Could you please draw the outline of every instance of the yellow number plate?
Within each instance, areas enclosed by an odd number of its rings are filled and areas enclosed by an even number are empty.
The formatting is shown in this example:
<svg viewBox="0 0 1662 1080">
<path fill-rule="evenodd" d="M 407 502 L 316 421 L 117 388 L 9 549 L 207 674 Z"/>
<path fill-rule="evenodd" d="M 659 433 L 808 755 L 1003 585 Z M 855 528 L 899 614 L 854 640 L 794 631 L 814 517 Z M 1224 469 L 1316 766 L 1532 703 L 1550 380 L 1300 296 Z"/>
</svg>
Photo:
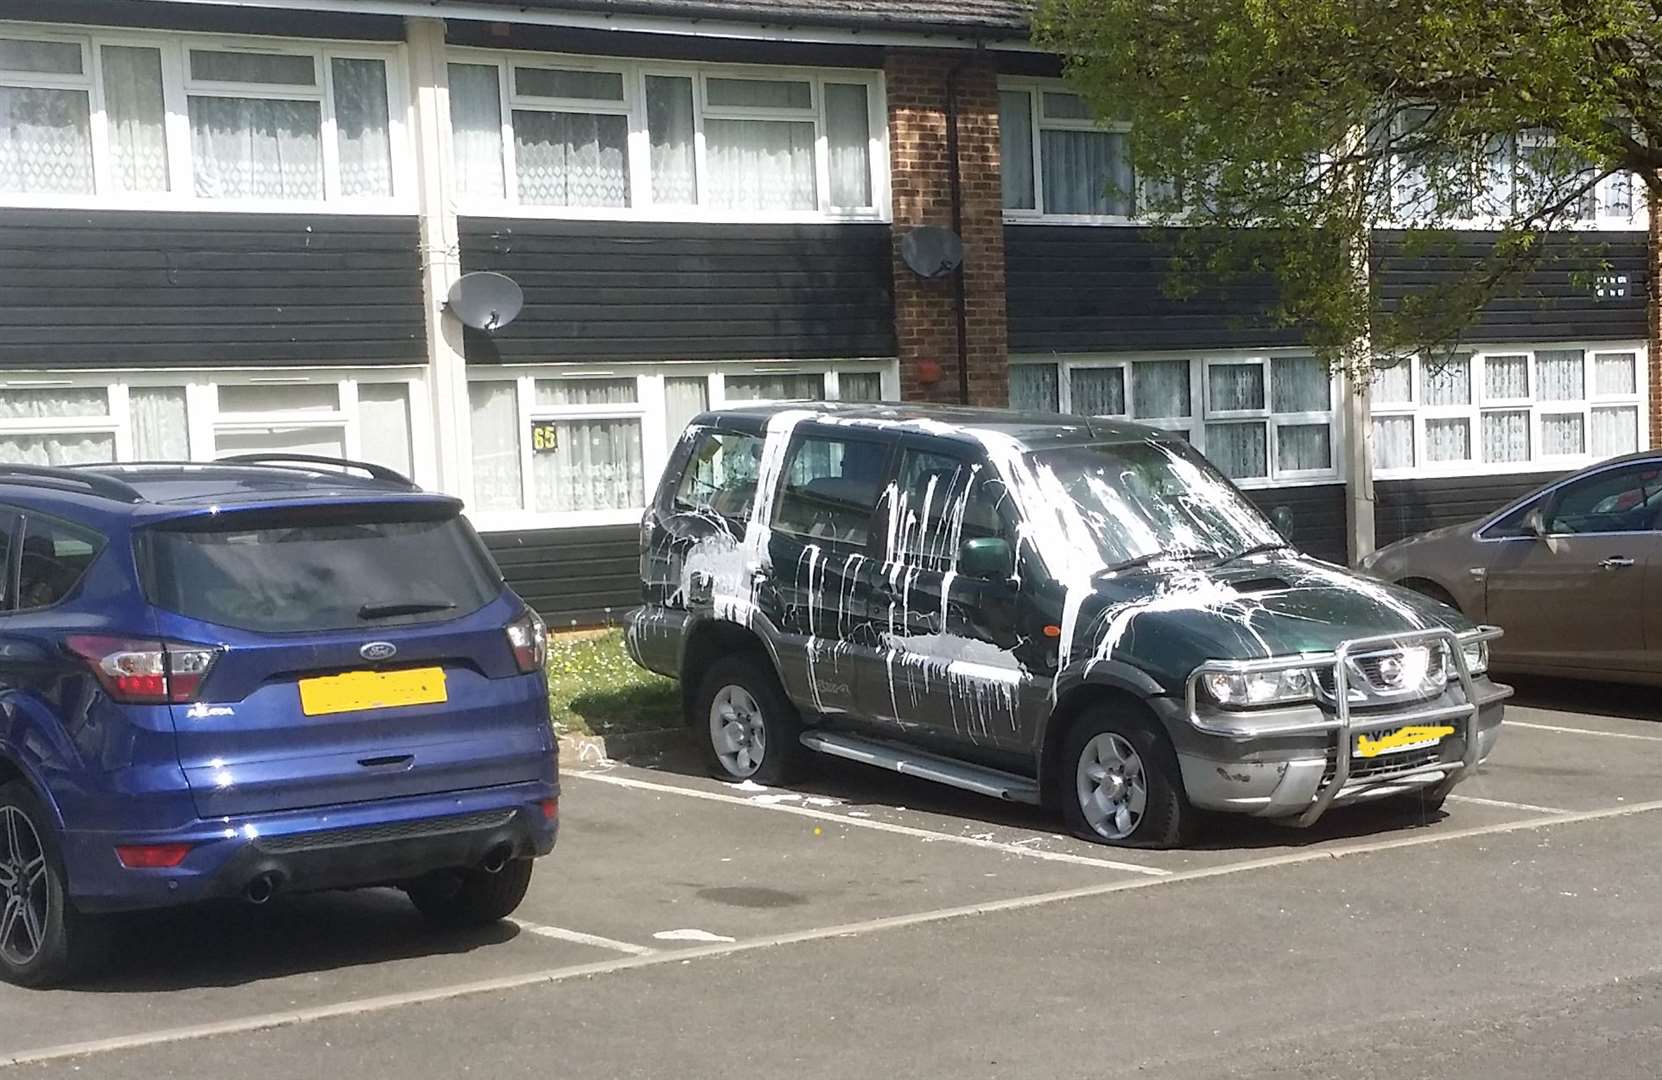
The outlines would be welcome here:
<svg viewBox="0 0 1662 1080">
<path fill-rule="evenodd" d="M 303 713 L 309 716 L 404 706 L 442 703 L 447 701 L 446 677 L 443 668 L 433 667 L 387 672 L 362 671 L 302 679 L 298 684 Z"/>
<path fill-rule="evenodd" d="M 1363 734 L 1356 737 L 1355 754 L 1360 757 L 1371 758 L 1381 754 L 1433 746 L 1443 738 L 1454 733 L 1455 729 L 1449 726 L 1406 726 L 1395 730 L 1373 736 Z"/>
</svg>

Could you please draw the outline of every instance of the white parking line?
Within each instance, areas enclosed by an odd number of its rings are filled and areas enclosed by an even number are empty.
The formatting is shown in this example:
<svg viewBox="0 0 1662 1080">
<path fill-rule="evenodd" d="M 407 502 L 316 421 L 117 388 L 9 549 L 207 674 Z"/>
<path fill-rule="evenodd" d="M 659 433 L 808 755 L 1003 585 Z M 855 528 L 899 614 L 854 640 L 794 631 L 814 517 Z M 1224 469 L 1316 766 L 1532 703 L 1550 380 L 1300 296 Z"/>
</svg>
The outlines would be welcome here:
<svg viewBox="0 0 1662 1080">
<path fill-rule="evenodd" d="M 1006 843 L 978 837 L 939 832 L 867 818 L 851 818 L 843 814 L 772 802 L 757 802 L 745 797 L 652 782 L 606 773 L 573 770 L 563 774 L 620 786 L 659 792 L 789 814 L 835 823 L 841 825 L 958 844 L 1029 858 L 1103 868 L 1155 877 L 1167 877 L 1171 871 L 1137 864 L 1032 848 L 1016 843 Z"/>
<path fill-rule="evenodd" d="M 1472 804 L 1534 812 L 1546 814 L 1566 814 L 1572 812 L 1565 809 L 1518 802 L 1454 794 L 1449 794 L 1448 800 Z"/>
<path fill-rule="evenodd" d="M 655 953 L 655 949 L 587 933 L 510 918 L 511 923 L 524 931 L 538 936 L 601 948 L 637 956 L 643 956 Z"/>
<path fill-rule="evenodd" d="M 458 984 L 229 1020 L 18 1052 L 0 1056 L 0 1068 L 49 1062 L 230 1035 L 238 1035 L 339 1018 L 360 1016 L 418 1004 L 429 1004 L 659 965 L 724 956 L 785 945 L 868 934 L 986 914 L 1027 909 L 1074 900 L 1397 849 L 1630 816 L 1662 810 L 1661 800 L 1608 809 L 1562 814 L 1442 832 L 1420 832 L 1363 843 L 1314 848 L 1235 863 L 1175 872 L 1163 877 L 1121 879 L 1076 888 L 768 936 L 734 943 L 675 949 L 464 984 Z"/>
<path fill-rule="evenodd" d="M 1506 729 L 1519 728 L 1567 734 L 1588 735 L 1630 740 L 1662 743 L 1662 736 L 1637 734 L 1533 723 L 1508 719 L 1503 722 Z"/>
</svg>

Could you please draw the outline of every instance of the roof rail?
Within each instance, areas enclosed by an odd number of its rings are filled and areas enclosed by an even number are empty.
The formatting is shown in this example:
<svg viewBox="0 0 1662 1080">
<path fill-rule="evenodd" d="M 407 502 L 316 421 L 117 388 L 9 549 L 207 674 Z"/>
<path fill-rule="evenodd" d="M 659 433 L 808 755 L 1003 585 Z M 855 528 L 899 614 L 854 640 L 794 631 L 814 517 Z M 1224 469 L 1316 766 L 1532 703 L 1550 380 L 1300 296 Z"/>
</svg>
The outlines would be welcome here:
<svg viewBox="0 0 1662 1080">
<path fill-rule="evenodd" d="M 137 503 L 146 501 L 139 491 L 123 481 L 91 470 L 86 466 L 66 468 L 15 464 L 0 464 L 0 482 L 58 489 L 83 489 L 89 493 L 109 499 L 127 503 Z"/>
<path fill-rule="evenodd" d="M 249 453 L 216 458 L 218 464 L 262 465 L 321 465 L 360 471 L 376 481 L 396 484 L 410 490 L 418 490 L 417 485 L 403 474 L 380 465 L 348 459 L 320 455 L 276 453 Z"/>
</svg>

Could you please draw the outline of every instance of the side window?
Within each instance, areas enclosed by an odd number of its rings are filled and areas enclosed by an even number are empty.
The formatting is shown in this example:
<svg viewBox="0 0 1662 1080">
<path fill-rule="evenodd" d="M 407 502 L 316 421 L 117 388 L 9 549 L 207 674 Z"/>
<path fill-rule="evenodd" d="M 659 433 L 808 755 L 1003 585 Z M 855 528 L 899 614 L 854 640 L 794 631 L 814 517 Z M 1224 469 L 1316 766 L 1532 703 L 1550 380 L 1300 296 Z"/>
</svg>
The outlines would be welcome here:
<svg viewBox="0 0 1662 1080">
<path fill-rule="evenodd" d="M 1548 516 L 1547 531 L 1552 534 L 1640 532 L 1653 529 L 1658 508 L 1662 503 L 1662 466 L 1647 464 L 1607 471 L 1569 484 L 1560 490 Z"/>
<path fill-rule="evenodd" d="M 887 553 L 890 558 L 927 569 L 943 571 L 954 567 L 964 540 L 1004 535 L 996 502 L 1003 489 L 983 466 L 949 455 L 908 448 L 903 456 L 891 509 L 895 522 L 892 534 L 896 550 Z"/>
<path fill-rule="evenodd" d="M 1531 536 L 1525 525 L 1525 520 L 1531 512 L 1543 505 L 1543 500 L 1538 497 L 1518 506 L 1484 530 L 1482 534 L 1483 539 L 1493 540 Z"/>
<path fill-rule="evenodd" d="M 674 509 L 683 512 L 711 511 L 733 520 L 746 521 L 752 515 L 762 446 L 761 438 L 750 434 L 710 431 L 703 435 L 688 461 L 674 498 Z"/>
<path fill-rule="evenodd" d="M 785 481 L 779 495 L 773 525 L 779 530 L 814 539 L 863 546 L 868 540 L 870 520 L 881 491 L 888 448 L 882 443 L 811 436 L 799 441 L 785 469 Z"/>
<path fill-rule="evenodd" d="M 0 509 L 0 614 L 12 608 L 13 593 L 12 554 L 19 519 L 16 514 Z"/>
<path fill-rule="evenodd" d="M 50 518 L 25 517 L 20 554 L 17 606 L 21 611 L 42 608 L 58 603 L 73 590 L 103 545 L 103 536 Z"/>
</svg>

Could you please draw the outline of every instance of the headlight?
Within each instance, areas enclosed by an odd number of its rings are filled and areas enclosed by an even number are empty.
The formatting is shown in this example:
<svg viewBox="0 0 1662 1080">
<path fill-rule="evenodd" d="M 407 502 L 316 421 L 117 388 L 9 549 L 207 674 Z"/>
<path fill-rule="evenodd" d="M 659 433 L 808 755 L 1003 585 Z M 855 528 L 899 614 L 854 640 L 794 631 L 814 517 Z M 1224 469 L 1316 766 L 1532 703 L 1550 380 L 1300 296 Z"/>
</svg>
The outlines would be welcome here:
<svg viewBox="0 0 1662 1080">
<path fill-rule="evenodd" d="M 1489 650 L 1487 641 L 1462 642 L 1462 650 L 1467 668 L 1471 675 L 1480 675 L 1486 673 L 1489 660 Z"/>
<path fill-rule="evenodd" d="M 1313 699 L 1313 678 L 1309 669 L 1300 669 L 1244 674 L 1221 672 L 1209 672 L 1202 675 L 1200 682 L 1207 694 L 1219 704 L 1230 707 L 1246 707 L 1307 701 Z"/>
</svg>

